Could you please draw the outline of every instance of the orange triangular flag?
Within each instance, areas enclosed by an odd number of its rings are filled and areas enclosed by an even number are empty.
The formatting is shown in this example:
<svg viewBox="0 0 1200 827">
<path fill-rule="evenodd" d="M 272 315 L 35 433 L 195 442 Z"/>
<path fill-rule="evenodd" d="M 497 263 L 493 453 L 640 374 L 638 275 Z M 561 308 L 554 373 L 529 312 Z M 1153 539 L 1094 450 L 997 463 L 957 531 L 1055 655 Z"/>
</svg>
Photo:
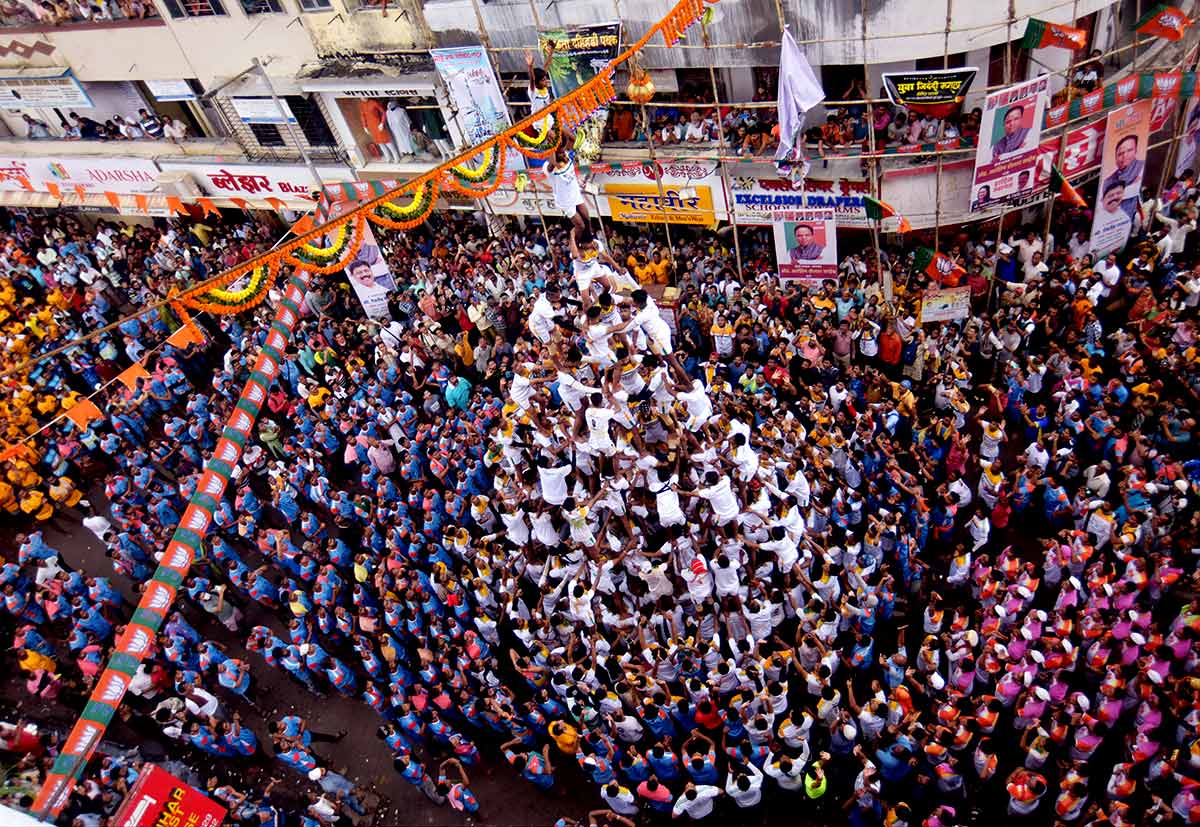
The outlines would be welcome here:
<svg viewBox="0 0 1200 827">
<path fill-rule="evenodd" d="M 61 200 L 62 195 L 60 186 L 53 182 L 46 182 L 47 191 L 55 198 Z"/>
<path fill-rule="evenodd" d="M 291 229 L 292 235 L 301 236 L 311 231 L 314 227 L 312 215 L 305 215 L 299 219 L 296 223 L 292 225 Z"/>
<path fill-rule="evenodd" d="M 136 389 L 137 380 L 149 378 L 149 374 L 141 363 L 136 363 L 117 376 L 117 379 L 131 391 Z"/>
<path fill-rule="evenodd" d="M 74 190 L 81 202 L 85 200 L 86 192 L 85 187 L 78 184 L 74 186 Z"/>
<path fill-rule="evenodd" d="M 249 211 L 250 208 L 248 202 L 244 199 L 235 197 L 228 199 L 233 202 L 238 208 L 244 211 Z"/>
<path fill-rule="evenodd" d="M 135 195 L 135 203 L 138 210 L 144 213 L 148 213 L 148 196 L 141 194 Z"/>
<path fill-rule="evenodd" d="M 264 199 L 275 211 L 280 211 L 286 208 L 285 202 L 278 198 L 271 196 Z"/>
<path fill-rule="evenodd" d="M 210 214 L 219 214 L 219 212 L 210 199 L 201 197 L 197 199 L 197 204 L 202 208 L 202 217 L 206 217 Z"/>
<path fill-rule="evenodd" d="M 89 422 L 104 416 L 97 406 L 89 399 L 86 398 L 81 400 L 66 412 L 66 416 L 77 426 L 81 429 L 86 429 Z"/>
<path fill-rule="evenodd" d="M 181 200 L 181 199 L 176 196 L 166 196 L 166 202 L 169 210 L 173 213 L 185 215 L 189 212 Z"/>
<path fill-rule="evenodd" d="M 32 192 L 34 189 L 28 179 L 24 177 L 19 177 L 18 181 L 20 185 L 24 190 Z"/>
<path fill-rule="evenodd" d="M 111 206 L 115 209 L 120 209 L 120 200 L 117 194 L 113 192 L 106 192 L 104 194 Z"/>
<path fill-rule="evenodd" d="M 203 334 L 194 322 L 188 321 L 168 337 L 167 342 L 172 345 L 181 349 L 192 343 L 203 344 L 205 339 Z"/>
<path fill-rule="evenodd" d="M 0 455 L 0 461 L 7 461 L 17 457 L 32 458 L 33 452 L 26 442 L 22 442 L 11 446 L 4 450 Z"/>
<path fill-rule="evenodd" d="M 898 232 L 902 234 L 909 232 L 913 229 L 911 224 L 905 216 L 901 216 L 899 225 Z"/>
</svg>

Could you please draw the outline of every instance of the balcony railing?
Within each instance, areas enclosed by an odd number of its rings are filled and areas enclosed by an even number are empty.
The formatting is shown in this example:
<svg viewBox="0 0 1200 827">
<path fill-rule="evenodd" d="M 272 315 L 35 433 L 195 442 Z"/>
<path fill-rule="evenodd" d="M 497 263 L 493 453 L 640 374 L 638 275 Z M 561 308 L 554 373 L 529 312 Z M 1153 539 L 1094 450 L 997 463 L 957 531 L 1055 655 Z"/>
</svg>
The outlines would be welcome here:
<svg viewBox="0 0 1200 827">
<path fill-rule="evenodd" d="M 237 142 L 230 138 L 199 138 L 180 141 L 162 140 L 148 140 L 94 141 L 52 139 L 26 139 L 14 138 L 0 138 L 0 155 L 35 156 L 59 156 L 74 157 L 85 156 L 159 158 L 182 157 L 218 157 L 241 158 L 244 154 Z"/>
<path fill-rule="evenodd" d="M 0 27 L 11 31 L 29 31 L 84 30 L 117 26 L 156 26 L 164 24 L 152 0 L 45 0 L 41 3 L 34 0 L 0 0 Z"/>
</svg>

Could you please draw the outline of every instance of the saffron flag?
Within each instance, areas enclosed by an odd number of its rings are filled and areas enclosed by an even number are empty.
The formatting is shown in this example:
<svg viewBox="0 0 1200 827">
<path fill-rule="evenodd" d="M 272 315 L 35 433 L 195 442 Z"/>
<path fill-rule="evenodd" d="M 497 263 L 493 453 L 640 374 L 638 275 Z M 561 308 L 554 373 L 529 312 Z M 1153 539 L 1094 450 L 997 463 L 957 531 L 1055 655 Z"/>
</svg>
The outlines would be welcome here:
<svg viewBox="0 0 1200 827">
<path fill-rule="evenodd" d="M 802 144 L 802 133 L 806 113 L 825 99 L 825 94 L 809 63 L 789 30 L 785 29 L 782 42 L 779 82 L 778 107 L 778 119 L 780 144 L 775 156 L 776 161 L 799 160 Z"/>
<path fill-rule="evenodd" d="M 46 182 L 47 192 L 54 198 L 61 200 L 62 196 L 61 188 L 55 182 Z"/>
<path fill-rule="evenodd" d="M 67 411 L 66 415 L 75 425 L 81 429 L 85 429 L 90 421 L 101 418 L 103 415 L 99 409 L 90 399 L 84 398 Z"/>
<path fill-rule="evenodd" d="M 1021 42 L 1022 48 L 1029 49 L 1055 47 L 1073 50 L 1081 50 L 1086 47 L 1088 38 L 1085 30 L 1069 26 L 1049 22 L 1031 18 L 1028 23 L 1024 36 Z"/>
<path fill-rule="evenodd" d="M 1135 26 L 1135 31 L 1140 34 L 1177 41 L 1183 37 L 1184 30 L 1193 23 L 1179 8 L 1159 3 L 1143 16 Z"/>
<path fill-rule="evenodd" d="M 169 336 L 167 342 L 172 345 L 179 348 L 184 348 L 191 343 L 203 344 L 206 339 L 194 322 L 188 321 Z"/>
<path fill-rule="evenodd" d="M 945 254 L 937 252 L 925 247 L 919 247 L 916 253 L 915 260 L 916 267 L 924 272 L 937 282 L 954 284 L 965 275 L 965 270 Z"/>
<path fill-rule="evenodd" d="M 1086 201 L 1062 174 L 1058 168 L 1051 165 L 1050 190 L 1070 204 L 1081 207 L 1087 207 Z"/>
</svg>

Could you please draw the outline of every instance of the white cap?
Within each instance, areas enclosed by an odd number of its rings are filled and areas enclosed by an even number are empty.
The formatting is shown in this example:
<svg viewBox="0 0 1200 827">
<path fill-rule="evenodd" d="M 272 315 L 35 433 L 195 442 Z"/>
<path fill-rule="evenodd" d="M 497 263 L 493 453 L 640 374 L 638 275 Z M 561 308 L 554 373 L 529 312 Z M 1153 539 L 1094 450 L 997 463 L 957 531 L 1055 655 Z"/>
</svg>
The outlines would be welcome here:
<svg viewBox="0 0 1200 827">
<path fill-rule="evenodd" d="M 1041 687 L 1036 687 L 1033 691 L 1035 697 L 1044 702 L 1049 701 L 1051 696 L 1045 688 Z"/>
<path fill-rule="evenodd" d="M 313 781 L 318 781 L 321 777 L 323 773 L 321 769 L 318 767 L 311 770 L 307 775 L 308 778 Z"/>
</svg>

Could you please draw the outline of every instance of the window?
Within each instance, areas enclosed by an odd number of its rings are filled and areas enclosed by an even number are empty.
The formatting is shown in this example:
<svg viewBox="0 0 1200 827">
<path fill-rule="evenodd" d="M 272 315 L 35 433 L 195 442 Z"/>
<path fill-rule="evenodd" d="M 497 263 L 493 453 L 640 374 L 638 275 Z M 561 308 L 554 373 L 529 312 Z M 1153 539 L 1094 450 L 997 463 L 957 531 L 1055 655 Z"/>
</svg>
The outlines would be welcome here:
<svg viewBox="0 0 1200 827">
<path fill-rule="evenodd" d="M 864 68 L 860 65 L 824 65 L 820 67 L 822 86 L 826 93 L 826 107 L 836 106 L 838 101 L 855 100 L 862 100 L 868 97 L 865 89 Z"/>
<path fill-rule="evenodd" d="M 993 45 L 990 49 L 989 56 L 987 84 L 990 88 L 1005 84 L 1005 60 L 1011 58 L 1011 69 L 1008 83 L 1018 83 L 1027 77 L 1029 57 L 1029 50 L 1020 48 L 1021 40 L 1014 40 L 1006 50 L 1006 44 L 1002 43 Z"/>
<path fill-rule="evenodd" d="M 302 11 L 307 12 L 314 12 L 329 11 L 333 9 L 330 0 L 299 0 L 299 5 Z"/>
<path fill-rule="evenodd" d="M 947 55 L 945 61 L 945 65 L 943 65 L 943 57 L 939 56 L 920 58 L 915 61 L 915 70 L 922 71 L 940 70 L 944 68 L 952 69 L 966 67 L 966 52 L 959 52 Z"/>
<path fill-rule="evenodd" d="M 246 124 L 255 138 L 258 144 L 263 147 L 282 147 L 286 145 L 278 126 L 274 124 L 261 124 L 253 123 L 251 124 Z"/>
<path fill-rule="evenodd" d="M 243 9 L 247 15 L 253 15 L 275 13 L 281 13 L 283 10 L 280 4 L 279 0 L 240 0 Z"/>
<path fill-rule="evenodd" d="M 164 0 L 164 4 L 172 18 L 204 17 L 211 16 L 226 15 L 224 8 L 219 0 Z"/>
<path fill-rule="evenodd" d="M 291 110 L 309 146 L 332 146 L 337 145 L 335 139 L 314 99 L 302 96 L 285 96 L 284 99 Z"/>
</svg>

